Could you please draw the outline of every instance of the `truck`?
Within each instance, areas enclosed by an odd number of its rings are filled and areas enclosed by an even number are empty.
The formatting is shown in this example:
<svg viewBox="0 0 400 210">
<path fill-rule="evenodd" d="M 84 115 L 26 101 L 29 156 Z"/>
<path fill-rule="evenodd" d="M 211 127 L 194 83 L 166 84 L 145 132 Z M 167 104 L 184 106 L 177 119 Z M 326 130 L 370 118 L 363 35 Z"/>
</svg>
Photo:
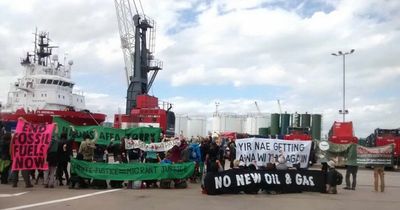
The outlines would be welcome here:
<svg viewBox="0 0 400 210">
<path fill-rule="evenodd" d="M 352 121 L 346 122 L 337 122 L 335 120 L 331 128 L 328 133 L 328 141 L 335 144 L 358 144 L 358 139 L 354 134 L 353 125 Z M 347 157 L 339 154 L 331 153 L 330 159 L 335 159 L 336 161 L 336 165 L 340 167 L 341 167 L 345 166 L 347 159 Z"/>
<path fill-rule="evenodd" d="M 350 122 L 337 122 L 335 121 L 332 126 L 328 134 L 328 141 L 329 141 L 336 144 L 348 144 L 352 143 L 357 144 L 358 142 L 358 138 L 354 135 L 353 124 L 350 120 Z"/>
<path fill-rule="evenodd" d="M 294 140 L 307 141 L 311 141 L 312 139 L 311 133 L 309 127 L 288 127 L 288 134 L 284 135 L 284 140 Z"/>
<path fill-rule="evenodd" d="M 371 147 L 375 147 L 384 146 L 389 144 L 393 144 L 394 145 L 393 158 L 393 168 L 398 168 L 398 167 L 400 163 L 400 128 L 394 129 L 386 129 L 376 128 L 373 133 L 369 135 L 366 139 L 366 146 Z"/>
</svg>

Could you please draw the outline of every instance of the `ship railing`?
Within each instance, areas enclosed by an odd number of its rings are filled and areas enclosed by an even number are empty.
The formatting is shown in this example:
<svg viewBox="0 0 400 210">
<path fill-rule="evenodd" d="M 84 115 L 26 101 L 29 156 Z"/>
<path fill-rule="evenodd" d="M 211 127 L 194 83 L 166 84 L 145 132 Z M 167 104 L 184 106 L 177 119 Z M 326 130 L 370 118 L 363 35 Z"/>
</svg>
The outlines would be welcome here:
<svg viewBox="0 0 400 210">
<path fill-rule="evenodd" d="M 159 100 L 159 105 L 158 106 L 162 109 L 166 110 L 170 108 L 171 106 L 171 109 L 173 104 L 169 102 Z"/>
<path fill-rule="evenodd" d="M 163 67 L 163 62 L 161 60 L 155 59 L 151 59 L 153 60 L 148 60 L 148 64 L 149 70 L 161 70 Z"/>
</svg>

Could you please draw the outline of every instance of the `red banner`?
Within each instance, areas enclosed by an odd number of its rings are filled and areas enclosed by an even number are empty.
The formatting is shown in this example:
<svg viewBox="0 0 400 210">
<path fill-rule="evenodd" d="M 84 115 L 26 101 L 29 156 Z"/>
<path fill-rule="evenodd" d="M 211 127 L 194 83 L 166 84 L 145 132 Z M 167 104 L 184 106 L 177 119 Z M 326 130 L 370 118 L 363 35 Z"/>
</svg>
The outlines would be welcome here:
<svg viewBox="0 0 400 210">
<path fill-rule="evenodd" d="M 48 148 L 52 138 L 52 132 L 55 124 L 32 124 L 21 119 L 19 119 L 18 122 L 15 135 L 13 136 L 12 151 L 13 159 L 12 166 L 12 170 L 28 170 L 35 169 L 48 170 L 48 165 L 46 160 L 47 152 Z"/>
</svg>

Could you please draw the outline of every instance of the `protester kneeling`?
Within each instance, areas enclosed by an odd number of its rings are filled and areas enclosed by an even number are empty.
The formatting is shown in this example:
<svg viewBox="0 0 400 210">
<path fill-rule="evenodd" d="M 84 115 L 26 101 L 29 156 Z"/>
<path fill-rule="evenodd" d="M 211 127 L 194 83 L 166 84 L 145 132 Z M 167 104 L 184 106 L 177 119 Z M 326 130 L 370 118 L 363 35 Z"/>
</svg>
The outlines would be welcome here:
<svg viewBox="0 0 400 210">
<path fill-rule="evenodd" d="M 342 183 L 343 178 L 342 174 L 335 169 L 335 162 L 332 160 L 331 160 L 327 163 L 329 167 L 327 174 L 327 186 L 326 193 L 331 194 L 337 194 L 337 185 L 341 185 Z"/>
</svg>

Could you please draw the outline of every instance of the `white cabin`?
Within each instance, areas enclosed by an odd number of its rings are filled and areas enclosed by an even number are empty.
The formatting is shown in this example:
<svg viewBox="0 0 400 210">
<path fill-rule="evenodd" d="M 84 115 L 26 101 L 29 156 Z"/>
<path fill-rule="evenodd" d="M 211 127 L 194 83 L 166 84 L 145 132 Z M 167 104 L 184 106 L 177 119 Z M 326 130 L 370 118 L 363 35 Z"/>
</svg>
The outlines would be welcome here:
<svg viewBox="0 0 400 210">
<path fill-rule="evenodd" d="M 49 59 L 51 55 L 51 48 L 48 44 L 48 40 L 46 34 L 41 34 L 38 46 L 39 48 L 34 55 L 27 54 L 26 58 L 22 60 L 21 64 L 25 69 L 24 76 L 18 79 L 18 81 L 11 85 L 7 98 L 7 102 L 3 110 L 9 112 L 15 112 L 17 109 L 24 108 L 26 112 L 40 110 L 72 110 L 79 111 L 85 109 L 85 97 L 81 94 L 73 93 L 74 83 L 71 79 L 71 69 L 73 62 L 69 60 L 68 64 L 64 64 L 59 63 L 57 55 L 53 55 L 51 60 Z M 33 63 L 31 57 L 34 56 Z"/>
</svg>

